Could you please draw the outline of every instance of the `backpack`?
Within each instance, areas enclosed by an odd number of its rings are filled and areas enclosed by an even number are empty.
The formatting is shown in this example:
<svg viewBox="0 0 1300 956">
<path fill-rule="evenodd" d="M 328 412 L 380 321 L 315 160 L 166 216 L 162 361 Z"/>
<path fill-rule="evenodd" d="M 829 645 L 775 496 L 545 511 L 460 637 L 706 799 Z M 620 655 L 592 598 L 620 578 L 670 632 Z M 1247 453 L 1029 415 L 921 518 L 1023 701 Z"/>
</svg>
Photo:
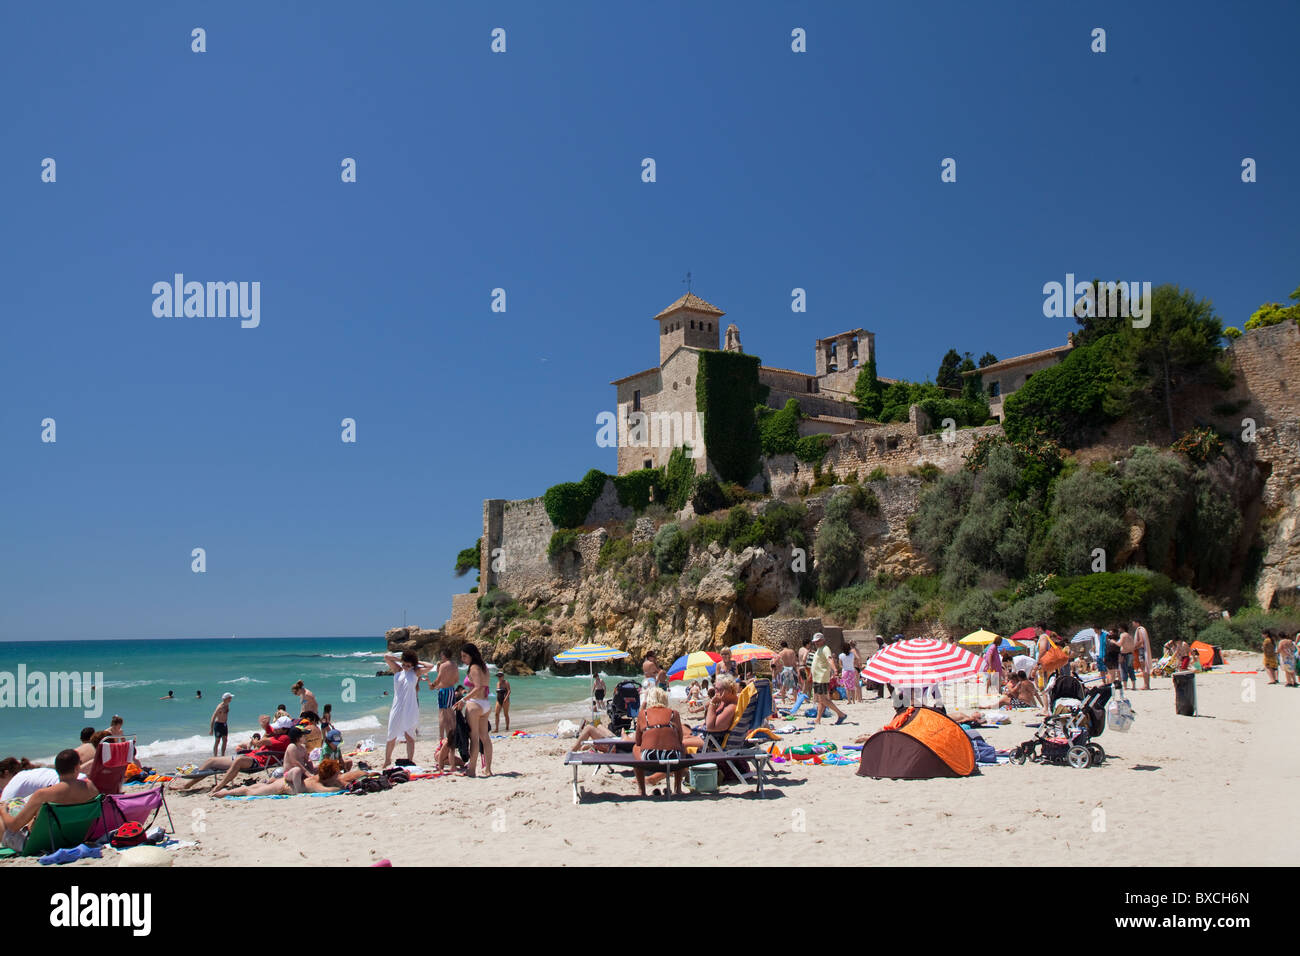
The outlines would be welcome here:
<svg viewBox="0 0 1300 956">
<path fill-rule="evenodd" d="M 146 832 L 139 822 L 129 821 L 120 826 L 113 835 L 110 841 L 112 847 L 121 849 L 137 846 L 146 842 L 147 838 Z"/>
</svg>

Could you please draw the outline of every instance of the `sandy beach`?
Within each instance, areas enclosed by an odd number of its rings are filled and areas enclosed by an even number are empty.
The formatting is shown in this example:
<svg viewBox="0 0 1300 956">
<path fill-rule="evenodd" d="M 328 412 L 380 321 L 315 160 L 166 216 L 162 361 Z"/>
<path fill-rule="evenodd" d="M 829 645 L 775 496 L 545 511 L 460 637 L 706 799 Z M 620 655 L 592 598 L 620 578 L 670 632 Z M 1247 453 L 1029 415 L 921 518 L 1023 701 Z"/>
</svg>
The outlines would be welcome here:
<svg viewBox="0 0 1300 956">
<path fill-rule="evenodd" d="M 570 769 L 561 764 L 570 742 L 545 737 L 497 740 L 493 777 L 475 780 L 452 775 L 406 784 L 376 795 L 216 801 L 204 793 L 168 795 L 178 838 L 199 843 L 171 853 L 174 866 L 366 865 L 385 858 L 395 865 L 592 865 L 619 859 L 669 865 L 771 863 L 790 865 L 841 863 L 1000 865 L 1031 856 L 1053 865 L 1282 865 L 1292 861 L 1286 798 L 1300 777 L 1300 760 L 1290 740 L 1300 693 L 1266 684 L 1265 674 L 1233 674 L 1258 668 L 1260 656 L 1231 651 L 1226 667 L 1196 676 L 1200 717 L 1176 715 L 1170 679 L 1154 679 L 1152 691 L 1130 693 L 1138 717 L 1131 733 L 1106 732 L 1100 740 L 1110 756 L 1102 766 L 1085 770 L 1032 764 L 985 767 L 972 778 L 911 781 L 875 780 L 855 776 L 856 766 L 780 765 L 761 801 L 749 787 L 725 786 L 718 795 L 687 794 L 680 799 L 640 798 L 632 775 L 582 772 L 585 801 L 573 804 Z M 788 737 L 794 743 L 826 738 L 841 745 L 878 728 L 893 714 L 887 699 L 848 706 L 849 722 Z M 1019 712 L 1010 726 L 985 731 L 985 739 L 1002 750 L 1031 737 L 1029 712 Z M 74 866 L 117 865 L 118 855 L 108 850 L 101 861 L 84 861 Z M 419 744 L 416 760 L 431 760 L 432 741 Z"/>
</svg>

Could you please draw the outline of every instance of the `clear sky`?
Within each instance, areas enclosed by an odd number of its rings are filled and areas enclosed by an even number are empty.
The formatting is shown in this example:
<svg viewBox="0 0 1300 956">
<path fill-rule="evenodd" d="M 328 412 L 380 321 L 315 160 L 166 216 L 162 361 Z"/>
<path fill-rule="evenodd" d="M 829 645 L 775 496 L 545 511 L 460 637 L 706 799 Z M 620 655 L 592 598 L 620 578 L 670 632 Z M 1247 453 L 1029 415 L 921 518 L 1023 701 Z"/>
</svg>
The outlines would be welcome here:
<svg viewBox="0 0 1300 956">
<path fill-rule="evenodd" d="M 450 613 L 455 553 L 480 535 L 482 498 L 526 498 L 616 459 L 595 444 L 597 413 L 613 407 L 611 381 L 657 362 L 656 312 L 683 293 L 682 276 L 740 327 L 744 348 L 774 366 L 812 370 L 814 338 L 861 326 L 876 332 L 881 375 L 932 378 L 947 347 L 1006 356 L 1064 343 L 1070 322 L 1042 316 L 1042 285 L 1066 275 L 1182 284 L 1213 300 L 1227 325 L 1300 285 L 1300 85 L 1294 67 L 1300 8 L 1296 3 L 634 3 L 333 3 L 7 4 L 0 16 L 3 133 L 0 154 L 0 639 L 376 634 L 403 621 L 438 627 Z M 260 281 L 260 326 L 246 329 L 235 318 L 155 317 L 152 286 L 177 272 L 194 281 Z M 342 158 L 356 158 L 358 182 L 340 182 Z M 940 183 L 943 158 L 957 159 L 957 183 Z M 1258 183 L 1241 182 L 1242 158 L 1258 161 Z M 808 312 L 791 313 L 792 288 L 807 290 Z M 1106 53 L 1090 52 L 1092 28 L 1106 29 Z M 807 53 L 791 52 L 792 29 L 807 30 Z M 339 440 L 345 416 L 357 421 L 356 444 Z M 641 182 L 642 158 L 656 160 L 657 183 Z M 191 52 L 192 28 L 205 28 L 207 52 Z M 494 27 L 506 29 L 506 53 L 489 50 Z M 207 572 L 191 572 L 193 548 L 206 549 Z M 42 419 L 56 420 L 56 443 L 41 442 Z M 41 182 L 43 158 L 56 160 L 56 183 Z M 506 289 L 506 313 L 489 309 L 496 287 Z"/>
</svg>

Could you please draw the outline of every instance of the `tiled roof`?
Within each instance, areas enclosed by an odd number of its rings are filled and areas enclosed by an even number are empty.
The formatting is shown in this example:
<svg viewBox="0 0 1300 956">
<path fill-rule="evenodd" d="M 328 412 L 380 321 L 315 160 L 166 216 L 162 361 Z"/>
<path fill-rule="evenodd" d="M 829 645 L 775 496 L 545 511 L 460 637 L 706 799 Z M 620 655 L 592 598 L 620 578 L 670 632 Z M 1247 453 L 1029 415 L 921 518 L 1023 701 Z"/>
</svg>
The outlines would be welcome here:
<svg viewBox="0 0 1300 956">
<path fill-rule="evenodd" d="M 1072 350 L 1073 345 L 1066 345 L 1004 359 L 983 368 L 961 373 L 966 376 L 978 373 L 983 375 L 993 371 L 999 371 L 1003 369 L 1064 354 Z"/>
<path fill-rule="evenodd" d="M 609 382 L 610 384 L 617 385 L 660 371 L 660 367 L 658 366 Z"/>
<path fill-rule="evenodd" d="M 679 310 L 685 309 L 721 317 L 725 313 L 713 305 L 688 292 L 654 317 L 656 321 Z"/>
</svg>

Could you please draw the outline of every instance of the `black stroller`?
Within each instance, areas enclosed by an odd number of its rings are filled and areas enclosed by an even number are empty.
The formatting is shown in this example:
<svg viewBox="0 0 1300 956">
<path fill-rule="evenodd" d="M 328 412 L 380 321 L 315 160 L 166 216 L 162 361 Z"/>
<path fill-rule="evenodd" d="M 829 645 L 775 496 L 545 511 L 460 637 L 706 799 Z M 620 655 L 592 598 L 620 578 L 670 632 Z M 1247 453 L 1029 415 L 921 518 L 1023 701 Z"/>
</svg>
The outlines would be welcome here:
<svg viewBox="0 0 1300 956">
<path fill-rule="evenodd" d="M 1011 763 L 1022 764 L 1030 759 L 1042 763 L 1065 765 L 1080 769 L 1102 764 L 1106 756 L 1104 749 L 1093 740 L 1105 730 L 1106 707 L 1113 693 L 1113 686 L 1103 683 L 1084 694 L 1078 705 L 1063 707 L 1062 712 L 1044 719 L 1034 738 L 1019 745 L 1010 755 Z M 1053 698 L 1054 707 L 1059 698 Z"/>
<path fill-rule="evenodd" d="M 610 730 L 617 736 L 634 725 L 640 702 L 640 687 L 635 681 L 625 680 L 617 684 L 606 706 Z"/>
</svg>

